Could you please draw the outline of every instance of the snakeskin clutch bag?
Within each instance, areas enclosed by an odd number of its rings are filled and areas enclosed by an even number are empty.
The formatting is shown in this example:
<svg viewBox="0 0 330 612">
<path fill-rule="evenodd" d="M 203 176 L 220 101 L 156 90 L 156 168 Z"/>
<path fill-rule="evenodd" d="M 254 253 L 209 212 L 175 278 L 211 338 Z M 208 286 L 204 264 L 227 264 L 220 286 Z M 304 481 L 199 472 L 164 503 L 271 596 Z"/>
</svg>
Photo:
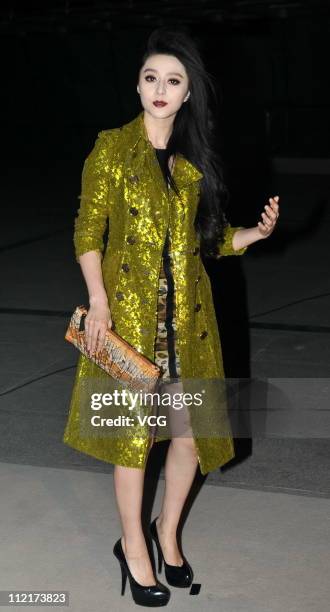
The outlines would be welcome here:
<svg viewBox="0 0 330 612">
<path fill-rule="evenodd" d="M 117 380 L 124 386 L 133 391 L 154 392 L 162 372 L 161 368 L 140 353 L 111 328 L 107 328 L 104 346 L 102 350 L 90 356 L 87 351 L 87 344 L 85 336 L 84 321 L 88 311 L 84 305 L 77 306 L 72 316 L 67 330 L 65 335 L 65 339 L 70 342 L 84 355 L 105 371 L 112 377 Z"/>
</svg>

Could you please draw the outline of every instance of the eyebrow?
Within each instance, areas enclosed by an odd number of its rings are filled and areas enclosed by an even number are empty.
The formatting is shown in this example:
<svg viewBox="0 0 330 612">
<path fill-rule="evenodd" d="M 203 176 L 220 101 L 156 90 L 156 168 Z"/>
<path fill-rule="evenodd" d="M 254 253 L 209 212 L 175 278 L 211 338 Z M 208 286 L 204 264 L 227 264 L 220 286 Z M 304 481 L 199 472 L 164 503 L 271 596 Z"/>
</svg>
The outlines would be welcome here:
<svg viewBox="0 0 330 612">
<path fill-rule="evenodd" d="M 181 73 L 174 72 L 170 72 L 166 74 L 170 75 L 169 74 L 178 76 L 182 78 L 183 78 L 183 75 L 179 74 Z M 143 73 L 149 70 L 155 72 L 159 72 L 156 70 L 151 68 L 147 68 L 143 70 Z"/>
</svg>

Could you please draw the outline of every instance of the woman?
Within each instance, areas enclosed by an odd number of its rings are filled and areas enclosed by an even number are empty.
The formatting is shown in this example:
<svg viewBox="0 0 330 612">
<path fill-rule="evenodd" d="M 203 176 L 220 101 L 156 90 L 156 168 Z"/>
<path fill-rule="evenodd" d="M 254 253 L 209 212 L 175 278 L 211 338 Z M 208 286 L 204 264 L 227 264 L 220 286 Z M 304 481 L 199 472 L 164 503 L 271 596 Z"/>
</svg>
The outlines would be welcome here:
<svg viewBox="0 0 330 612">
<path fill-rule="evenodd" d="M 226 405 L 219 410 L 220 394 L 218 385 L 209 384 L 202 412 L 192 405 L 173 410 L 176 394 L 192 388 L 198 391 L 205 382 L 224 380 L 222 356 L 210 284 L 200 256 L 242 255 L 249 245 L 270 235 L 274 229 L 279 213 L 278 197 L 271 198 L 257 226 L 249 228 L 233 228 L 226 221 L 223 209 L 225 193 L 219 161 L 213 149 L 210 95 L 214 90 L 196 45 L 185 32 L 161 28 L 151 33 L 139 72 L 137 88 L 143 110 L 136 118 L 121 127 L 100 132 L 94 148 L 87 158 L 83 169 L 81 202 L 74 235 L 75 252 L 88 288 L 90 307 L 85 322 L 89 352 L 101 351 L 108 325 L 114 325 L 117 332 L 144 355 L 161 366 L 163 371 L 163 392 L 169 391 L 174 403 L 170 405 L 169 423 L 171 435 L 150 435 L 150 427 L 141 425 L 116 431 L 116 436 L 84 429 L 83 423 L 89 422 L 90 391 L 111 385 L 110 377 L 83 355 L 79 357 L 69 416 L 63 440 L 73 448 L 114 464 L 114 482 L 123 535 L 115 544 L 114 553 L 120 562 L 123 580 L 128 574 L 134 600 L 143 605 L 165 605 L 170 597 L 170 590 L 155 579 L 141 524 L 142 493 L 145 467 L 149 451 L 154 441 L 171 438 L 165 465 L 165 493 L 161 511 L 149 528 L 157 545 L 160 561 L 164 559 L 167 582 L 171 585 L 185 587 L 192 583 L 193 572 L 188 562 L 178 549 L 176 533 L 181 513 L 198 466 L 204 474 L 224 464 L 234 456 L 232 437 L 226 418 Z M 103 236 L 108 218 L 109 222 L 109 239 L 103 256 Z M 150 409 L 139 403 L 135 409 L 141 414 L 150 414 Z M 122 403 L 116 407 L 118 414 L 129 415 L 127 407 Z"/>
</svg>

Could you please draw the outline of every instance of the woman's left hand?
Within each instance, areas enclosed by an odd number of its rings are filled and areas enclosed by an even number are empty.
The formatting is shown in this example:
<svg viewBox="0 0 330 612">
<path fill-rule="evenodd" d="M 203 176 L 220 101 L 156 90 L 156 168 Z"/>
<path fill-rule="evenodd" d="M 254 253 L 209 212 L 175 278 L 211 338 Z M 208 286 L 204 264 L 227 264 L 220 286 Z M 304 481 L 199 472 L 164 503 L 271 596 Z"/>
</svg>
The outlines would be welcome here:
<svg viewBox="0 0 330 612">
<path fill-rule="evenodd" d="M 275 228 L 279 215 L 279 196 L 275 196 L 274 198 L 269 198 L 270 206 L 265 204 L 266 213 L 261 213 L 262 218 L 262 222 L 258 222 L 257 226 L 261 235 L 261 238 L 266 238 L 272 233 Z"/>
</svg>

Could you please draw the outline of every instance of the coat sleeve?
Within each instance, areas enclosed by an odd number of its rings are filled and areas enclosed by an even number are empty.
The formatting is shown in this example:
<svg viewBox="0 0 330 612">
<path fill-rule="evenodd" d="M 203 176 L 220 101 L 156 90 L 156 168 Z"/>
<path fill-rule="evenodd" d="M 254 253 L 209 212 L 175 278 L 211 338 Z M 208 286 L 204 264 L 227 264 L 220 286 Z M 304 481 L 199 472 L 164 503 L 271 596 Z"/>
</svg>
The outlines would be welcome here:
<svg viewBox="0 0 330 612">
<path fill-rule="evenodd" d="M 224 242 L 220 242 L 218 245 L 218 251 L 219 257 L 229 255 L 240 255 L 244 254 L 248 247 L 243 247 L 238 250 L 234 250 L 232 240 L 233 240 L 233 236 L 236 231 L 240 229 L 245 229 L 241 226 L 233 227 L 228 223 L 224 229 Z"/>
<path fill-rule="evenodd" d="M 109 137 L 107 131 L 100 131 L 93 148 L 86 159 L 83 168 L 81 182 L 80 206 L 74 222 L 74 237 L 73 237 L 76 259 L 79 263 L 79 256 L 86 252 L 94 250 L 103 253 L 104 245 L 103 239 L 108 215 L 108 198 L 110 165 L 109 152 Z"/>
</svg>

